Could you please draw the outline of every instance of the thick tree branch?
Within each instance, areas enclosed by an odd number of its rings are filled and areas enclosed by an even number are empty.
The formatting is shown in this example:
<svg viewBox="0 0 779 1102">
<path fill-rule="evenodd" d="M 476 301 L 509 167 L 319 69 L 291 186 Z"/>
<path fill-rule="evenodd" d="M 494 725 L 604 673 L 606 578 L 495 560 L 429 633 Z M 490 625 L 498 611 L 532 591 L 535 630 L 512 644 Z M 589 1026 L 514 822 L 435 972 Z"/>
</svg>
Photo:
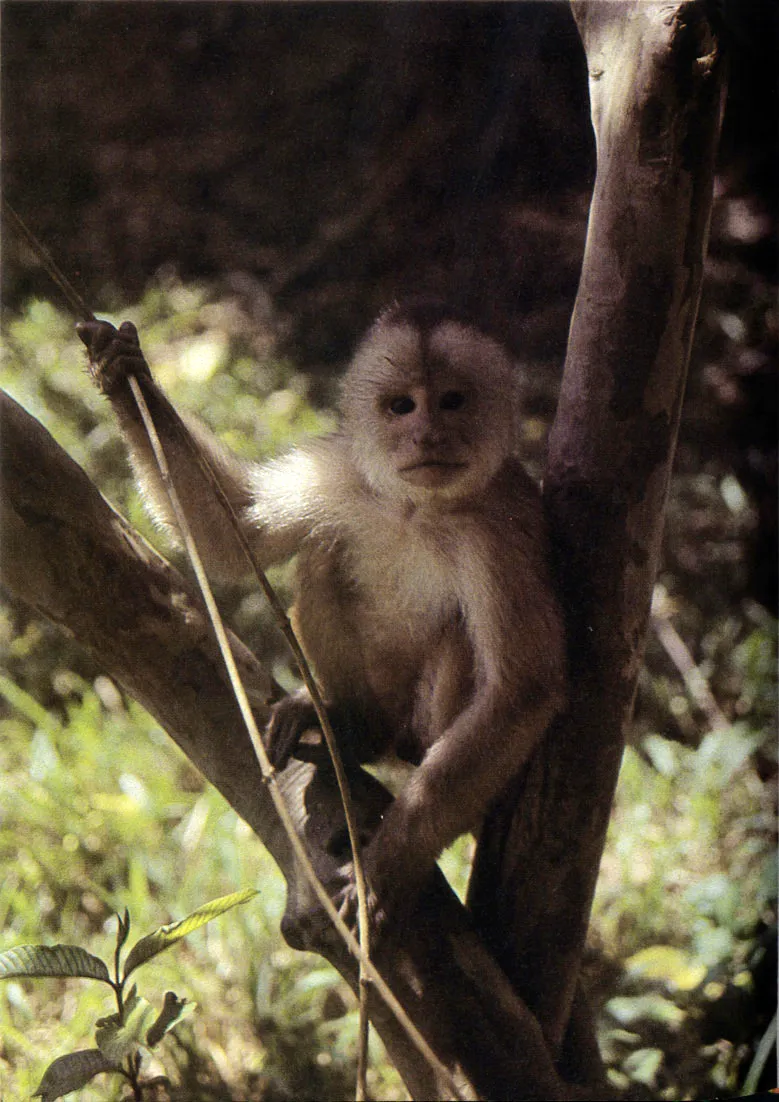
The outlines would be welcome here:
<svg viewBox="0 0 779 1102">
<path fill-rule="evenodd" d="M 568 716 L 554 728 L 517 787 L 496 812 L 479 848 L 471 897 L 478 926 L 520 993 L 538 1015 L 554 1050 L 563 1044 L 576 984 L 592 898 L 636 684 L 659 553 L 664 508 L 674 452 L 692 334 L 698 306 L 712 195 L 714 162 L 724 91 L 723 64 L 706 3 L 573 3 L 587 57 L 598 164 L 582 275 L 572 323 L 560 403 L 550 441 L 545 497 L 560 553 L 560 574 L 569 614 L 572 699 Z M 583 1072 L 569 1045 L 562 1048 L 567 1075 L 577 1079 Z"/>
<path fill-rule="evenodd" d="M 263 840 L 288 881 L 288 904 L 283 927 L 292 942 L 324 953 L 354 987 L 357 969 L 339 939 L 323 935 L 309 888 L 300 875 L 265 788 L 199 600 L 177 572 L 161 558 L 109 506 L 78 467 L 35 420 L 0 391 L 0 501 L 3 538 L 0 578 L 8 589 L 69 632 L 98 659 L 104 669 L 155 716 L 194 763 Z M 469 917 L 438 873 L 398 939 L 384 938 L 374 961 L 443 1063 L 457 1072 L 467 1096 L 557 1099 L 569 1096 L 557 1076 L 540 1029 L 471 928 Z M 333 842 L 343 836 L 343 819 L 333 780 L 327 768 L 293 762 L 279 777 L 280 783 L 321 879 L 327 884 L 344 858 Z M 415 1098 L 445 1097 L 421 1057 L 377 996 L 372 1004 L 372 1019 Z M 365 773 L 349 776 L 363 829 L 375 828 L 389 795 Z M 238 663 L 261 720 L 275 687 L 246 648 L 233 637 Z"/>
<path fill-rule="evenodd" d="M 573 696 L 570 712 L 553 730 L 515 792 L 496 813 L 478 853 L 472 896 L 477 923 L 522 996 L 539 1016 L 553 1048 L 562 1045 L 574 995 L 589 914 L 642 654 L 694 323 L 699 300 L 724 85 L 722 59 L 705 3 L 573 3 L 587 57 L 598 162 L 581 282 L 576 301 L 559 407 L 551 435 L 545 498 L 560 551 L 560 573 L 570 621 Z M 566 1072 L 576 1079 L 582 1071 L 568 1054 Z"/>
</svg>

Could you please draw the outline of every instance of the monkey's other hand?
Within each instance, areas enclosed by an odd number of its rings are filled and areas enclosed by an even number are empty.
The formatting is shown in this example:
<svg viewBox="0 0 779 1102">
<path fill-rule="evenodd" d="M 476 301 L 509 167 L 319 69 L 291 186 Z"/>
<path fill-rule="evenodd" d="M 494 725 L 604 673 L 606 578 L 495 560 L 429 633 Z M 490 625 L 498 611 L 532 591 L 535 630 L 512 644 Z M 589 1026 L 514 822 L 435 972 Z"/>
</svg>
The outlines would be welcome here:
<svg viewBox="0 0 779 1102">
<path fill-rule="evenodd" d="M 309 695 L 305 689 L 301 689 L 281 699 L 273 705 L 271 716 L 265 729 L 264 742 L 272 765 L 278 770 L 285 768 L 291 756 L 297 756 L 304 760 L 318 760 L 324 749 L 321 739 L 316 747 L 301 743 L 301 738 L 307 730 L 318 727 L 317 715 Z"/>
<path fill-rule="evenodd" d="M 88 350 L 90 362 L 90 372 L 99 390 L 109 397 L 124 387 L 129 376 L 151 378 L 151 373 L 141 350 L 137 331 L 133 323 L 126 321 L 121 324 L 118 330 L 108 322 L 96 320 L 78 323 L 76 327 L 77 334 Z"/>
</svg>

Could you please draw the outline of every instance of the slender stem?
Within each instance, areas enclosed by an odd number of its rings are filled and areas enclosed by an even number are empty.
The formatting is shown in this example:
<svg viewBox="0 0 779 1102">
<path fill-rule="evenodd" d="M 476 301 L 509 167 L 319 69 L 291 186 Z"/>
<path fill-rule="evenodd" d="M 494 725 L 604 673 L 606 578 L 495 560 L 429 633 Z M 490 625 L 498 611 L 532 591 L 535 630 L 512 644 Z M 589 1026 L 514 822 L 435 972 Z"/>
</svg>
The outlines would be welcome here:
<svg viewBox="0 0 779 1102">
<path fill-rule="evenodd" d="M 436 1056 L 361 946 L 343 920 L 316 874 L 303 842 L 296 829 L 277 782 L 276 772 L 269 759 L 261 737 L 227 637 L 226 631 L 187 519 L 172 480 L 164 452 L 138 381 L 134 376 L 129 376 L 129 383 L 145 427 L 188 555 L 201 591 L 228 673 L 234 693 L 270 795 L 306 877 L 324 910 L 360 965 L 361 973 L 375 985 L 377 991 L 406 1031 L 411 1041 L 455 1099 L 461 1097 L 449 1071 Z"/>
<path fill-rule="evenodd" d="M 224 510 L 244 554 L 252 569 L 294 658 L 297 667 L 311 698 L 333 766 L 341 800 L 352 854 L 358 907 L 358 929 L 361 953 L 358 961 L 360 1022 L 358 1048 L 356 1102 L 362 1102 L 367 1096 L 367 1050 L 369 1027 L 367 1012 L 369 982 L 362 962 L 370 957 L 370 924 L 368 906 L 368 891 L 353 803 L 340 751 L 319 689 L 307 659 L 285 610 L 253 552 L 232 506 L 207 458 L 185 430 L 182 436 L 191 454 Z M 140 387 L 136 384 L 135 395 L 140 392 Z"/>
<path fill-rule="evenodd" d="M 90 311 L 83 298 L 78 292 L 60 269 L 47 249 L 32 232 L 5 197 L 2 197 L 2 206 L 19 234 L 38 257 L 44 269 L 63 294 L 70 307 L 86 321 L 95 321 L 94 314 Z"/>
</svg>

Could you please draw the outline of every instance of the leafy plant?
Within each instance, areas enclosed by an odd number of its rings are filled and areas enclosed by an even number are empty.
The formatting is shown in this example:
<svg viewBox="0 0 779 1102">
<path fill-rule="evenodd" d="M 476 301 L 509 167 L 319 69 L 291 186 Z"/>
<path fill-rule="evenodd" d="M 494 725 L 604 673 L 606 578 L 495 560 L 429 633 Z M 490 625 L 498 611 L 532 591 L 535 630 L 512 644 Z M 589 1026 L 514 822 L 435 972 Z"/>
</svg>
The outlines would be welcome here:
<svg viewBox="0 0 779 1102">
<path fill-rule="evenodd" d="M 120 1074 L 131 1084 L 134 1099 L 142 1100 L 146 1089 L 158 1080 L 143 1080 L 141 1070 L 144 1058 L 178 1022 L 193 1012 L 196 1005 L 170 991 L 165 994 L 162 1007 L 157 1011 L 151 1003 L 138 993 L 136 983 L 126 991 L 127 980 L 135 970 L 197 929 L 234 907 L 246 902 L 258 893 L 252 889 L 246 889 L 208 902 L 181 920 L 160 927 L 136 941 L 122 967 L 122 951 L 130 933 L 129 910 L 117 916 L 118 924 L 112 974 L 103 960 L 78 946 L 61 944 L 53 946 L 23 945 L 0 953 L 0 979 L 23 977 L 72 977 L 90 979 L 105 983 L 113 989 L 118 1011 L 97 1020 L 95 1031 L 96 1048 L 71 1052 L 54 1060 L 47 1069 L 35 1093 L 44 1102 L 52 1102 L 70 1092 L 82 1088 L 100 1073 Z"/>
</svg>

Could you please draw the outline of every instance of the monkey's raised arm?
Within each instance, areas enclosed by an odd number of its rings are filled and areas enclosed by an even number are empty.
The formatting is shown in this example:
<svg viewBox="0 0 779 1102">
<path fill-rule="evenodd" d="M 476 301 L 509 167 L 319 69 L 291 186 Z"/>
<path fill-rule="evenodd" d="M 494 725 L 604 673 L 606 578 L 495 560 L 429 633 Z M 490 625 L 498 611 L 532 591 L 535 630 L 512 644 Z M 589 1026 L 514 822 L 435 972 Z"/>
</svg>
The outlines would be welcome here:
<svg viewBox="0 0 779 1102">
<path fill-rule="evenodd" d="M 135 325 L 126 321 L 117 329 L 105 321 L 79 323 L 76 330 L 89 351 L 92 376 L 101 392 L 109 399 L 121 432 L 127 444 L 133 469 L 146 505 L 155 521 L 176 537 L 175 520 L 141 416 L 127 379 L 134 375 L 145 398 L 161 442 L 173 480 L 207 570 L 221 579 L 238 578 L 247 572 L 248 564 L 223 507 L 198 462 L 198 454 L 204 456 L 225 494 L 262 566 L 291 557 L 306 532 L 306 523 L 285 498 L 283 520 L 275 526 L 273 502 L 267 501 L 263 510 L 263 524 L 246 516 L 261 483 L 257 468 L 236 458 L 196 419 L 179 415 L 153 378 L 141 350 Z"/>
</svg>

